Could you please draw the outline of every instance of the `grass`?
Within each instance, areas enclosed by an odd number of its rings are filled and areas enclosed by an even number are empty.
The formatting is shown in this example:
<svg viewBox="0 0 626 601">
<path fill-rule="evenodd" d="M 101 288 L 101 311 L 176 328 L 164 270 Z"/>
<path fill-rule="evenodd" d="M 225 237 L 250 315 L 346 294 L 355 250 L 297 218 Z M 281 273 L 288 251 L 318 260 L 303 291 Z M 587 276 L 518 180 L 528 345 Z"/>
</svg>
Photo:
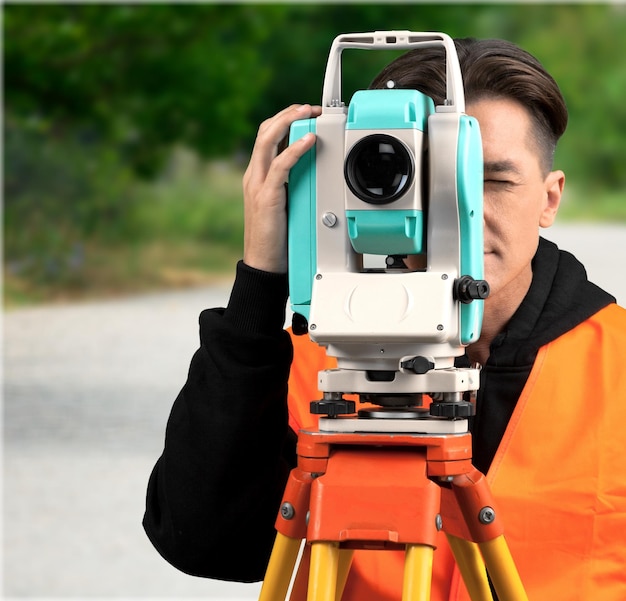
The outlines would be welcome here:
<svg viewBox="0 0 626 601">
<path fill-rule="evenodd" d="M 49 280 L 19 276 L 5 269 L 4 286 L 4 308 L 10 309 L 33 304 L 91 300 L 170 289 L 207 285 L 233 277 L 236 263 L 241 253 L 229 247 L 207 243 L 177 241 L 173 243 L 154 241 L 137 244 L 122 244 L 111 247 L 96 244 L 88 246 L 85 251 L 85 267 L 77 273 L 66 274 L 62 280 Z"/>
<path fill-rule="evenodd" d="M 124 212 L 92 234 L 73 243 L 59 244 L 58 239 L 73 236 L 71 228 L 63 229 L 61 223 L 51 224 L 30 234 L 33 240 L 44 240 L 47 245 L 43 249 L 32 246 L 31 251 L 11 260 L 4 260 L 4 307 L 8 309 L 40 303 L 74 301 L 133 294 L 165 289 L 205 285 L 233 275 L 236 263 L 242 254 L 243 226 L 243 211 L 241 189 L 242 169 L 231 163 L 202 163 L 192 155 L 179 150 L 174 156 L 165 174 L 155 182 L 137 184 L 129 194 Z M 51 237 L 58 241 L 53 249 Z"/>
<path fill-rule="evenodd" d="M 576 221 L 622 223 L 626 224 L 626 192 L 621 190 L 608 190 L 584 191 L 573 185 L 568 187 L 559 211 L 559 219 L 563 221 Z"/>
</svg>

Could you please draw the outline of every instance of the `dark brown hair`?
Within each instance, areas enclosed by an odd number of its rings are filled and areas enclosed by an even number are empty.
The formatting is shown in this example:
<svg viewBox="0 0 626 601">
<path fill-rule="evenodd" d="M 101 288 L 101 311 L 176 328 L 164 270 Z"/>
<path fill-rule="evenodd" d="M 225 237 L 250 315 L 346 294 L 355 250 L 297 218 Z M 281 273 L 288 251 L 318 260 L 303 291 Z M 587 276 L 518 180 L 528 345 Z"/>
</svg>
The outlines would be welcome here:
<svg viewBox="0 0 626 601">
<path fill-rule="evenodd" d="M 485 98 L 507 98 L 518 102 L 528 110 L 534 123 L 533 134 L 540 153 L 542 167 L 546 173 L 552 169 L 554 152 L 558 140 L 566 129 L 568 118 L 567 107 L 558 85 L 537 59 L 514 44 L 503 40 L 455 39 L 463 79 L 466 102 L 470 103 Z M 385 88 L 390 80 L 399 88 L 416 89 L 431 97 L 436 104 L 443 104 L 446 94 L 444 48 L 414 49 L 389 64 L 372 82 L 370 88 Z"/>
</svg>

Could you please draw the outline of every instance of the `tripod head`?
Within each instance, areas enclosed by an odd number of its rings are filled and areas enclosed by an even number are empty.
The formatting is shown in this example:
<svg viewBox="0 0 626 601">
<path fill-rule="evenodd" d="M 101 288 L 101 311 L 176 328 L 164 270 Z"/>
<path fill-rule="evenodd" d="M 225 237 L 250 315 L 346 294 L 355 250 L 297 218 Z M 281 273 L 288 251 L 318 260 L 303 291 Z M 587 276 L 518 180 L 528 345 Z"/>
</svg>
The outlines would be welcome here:
<svg viewBox="0 0 626 601">
<path fill-rule="evenodd" d="M 463 81 L 453 40 L 445 34 L 394 31 L 340 35 L 332 44 L 324 82 L 321 117 L 293 123 L 290 142 L 314 131 L 318 142 L 292 169 L 289 181 L 289 258 L 290 292 L 295 331 L 308 332 L 312 340 L 325 347 L 327 354 L 337 358 L 338 369 L 319 372 L 319 386 L 325 398 L 312 409 L 331 416 L 354 412 L 354 406 L 343 399 L 343 394 L 358 394 L 362 400 L 395 410 L 420 406 L 423 392 L 433 396 L 432 414 L 451 418 L 468 416 L 473 406 L 462 398 L 478 388 L 478 370 L 454 368 L 454 361 L 481 333 L 483 301 L 490 289 L 483 279 L 482 148 L 478 122 L 464 113 Z M 417 49 L 442 45 L 445 50 L 447 99 L 436 107 L 432 99 L 417 90 L 395 89 L 392 81 L 385 90 L 358 90 L 347 107 L 341 99 L 341 54 L 344 49 Z M 419 255 L 422 267 L 410 270 L 398 256 Z"/>
</svg>

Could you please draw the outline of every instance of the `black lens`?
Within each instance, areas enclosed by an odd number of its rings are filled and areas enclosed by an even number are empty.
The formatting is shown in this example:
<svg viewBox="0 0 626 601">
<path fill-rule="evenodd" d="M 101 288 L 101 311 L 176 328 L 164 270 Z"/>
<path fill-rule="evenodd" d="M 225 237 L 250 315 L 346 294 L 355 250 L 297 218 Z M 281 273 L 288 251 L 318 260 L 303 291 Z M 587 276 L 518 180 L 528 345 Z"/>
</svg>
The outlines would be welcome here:
<svg viewBox="0 0 626 601">
<path fill-rule="evenodd" d="M 413 161 L 409 152 L 403 143 L 394 137 L 384 134 L 375 134 L 366 137 L 357 142 L 350 151 L 345 163 L 345 178 L 350 189 L 359 199 L 372 204 L 386 204 L 392 202 L 406 192 L 412 181 L 413 175 Z"/>
</svg>

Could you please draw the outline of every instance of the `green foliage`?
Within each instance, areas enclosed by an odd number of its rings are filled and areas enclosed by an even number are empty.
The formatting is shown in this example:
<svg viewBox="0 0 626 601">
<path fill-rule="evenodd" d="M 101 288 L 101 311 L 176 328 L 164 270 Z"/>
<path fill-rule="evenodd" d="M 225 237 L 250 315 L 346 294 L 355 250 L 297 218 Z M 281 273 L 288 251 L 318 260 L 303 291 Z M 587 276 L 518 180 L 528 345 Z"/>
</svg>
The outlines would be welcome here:
<svg viewBox="0 0 626 601">
<path fill-rule="evenodd" d="M 203 163 L 187 151 L 178 149 L 172 156 L 168 165 L 158 180 L 142 184 L 138 190 L 137 201 L 129 218 L 136 230 L 135 239 L 158 240 L 174 243 L 192 240 L 207 245 L 216 244 L 230 248 L 240 253 L 243 241 L 243 204 L 241 200 L 241 184 L 242 172 L 233 163 L 221 162 Z"/>
<path fill-rule="evenodd" d="M 622 186 L 626 180 L 621 134 L 626 123 L 626 108 L 622 100 L 626 77 L 626 7 L 618 4 L 393 4 L 295 4 L 11 5 L 5 7 L 5 73 L 7 114 L 25 127 L 35 124 L 53 137 L 62 138 L 76 127 L 115 149 L 138 173 L 156 175 L 172 144 L 185 145 L 208 157 L 222 157 L 242 149 L 247 153 L 259 122 L 293 102 L 319 102 L 328 50 L 333 37 L 341 32 L 386 29 L 440 30 L 453 36 L 506 37 L 537 54 L 561 84 L 571 111 L 571 124 L 562 158 L 572 171 L 585 177 L 606 179 L 611 186 Z M 379 53 L 358 52 L 343 77 L 348 91 L 364 87 L 388 59 Z"/>
<path fill-rule="evenodd" d="M 257 51 L 273 28 L 275 20 L 273 10 L 258 11 L 251 7 L 210 5 L 71 5 L 10 5 L 5 8 L 5 61 L 6 107 L 9 114 L 27 123 L 35 121 L 53 136 L 63 136 L 68 128 L 87 128 L 92 135 L 119 148 L 124 158 L 141 173 L 154 175 L 172 143 L 185 144 L 208 156 L 232 152 L 250 132 L 249 110 L 258 100 L 270 68 Z"/>
<path fill-rule="evenodd" d="M 626 104 L 623 99 L 626 82 L 626 6 L 619 4 L 450 4 L 402 3 L 238 4 L 6 4 L 3 9 L 5 106 L 4 147 L 5 260 L 11 272 L 60 285 L 84 280 L 93 247 L 151 245 L 156 240 L 231 249 L 241 244 L 242 218 L 239 175 L 197 164 L 176 149 L 185 148 L 207 160 L 248 156 L 259 123 L 293 102 L 320 102 L 325 67 L 332 38 L 341 32 L 398 29 L 447 32 L 454 37 L 498 37 L 512 40 L 536 55 L 560 83 L 570 110 L 570 125 L 557 153 L 557 166 L 563 168 L 581 197 L 615 198 L 613 202 L 590 207 L 610 218 L 621 218 L 626 178 Z M 347 52 L 344 70 L 344 101 L 356 90 L 367 86 L 378 70 L 393 57 L 382 52 Z"/>
<path fill-rule="evenodd" d="M 585 188 L 580 189 L 575 186 L 567 186 L 567 192 L 559 209 L 559 221 L 626 223 L 626 204 L 623 190 L 601 188 L 592 190 Z"/>
<path fill-rule="evenodd" d="M 107 186 L 107 179 L 114 183 L 123 178 L 122 166 L 114 162 L 95 179 L 81 178 L 81 173 L 64 167 L 75 155 L 65 154 L 65 161 L 58 161 L 58 185 L 37 192 L 43 200 L 36 216 L 20 212 L 20 220 L 15 206 L 7 214 L 11 219 L 6 223 L 7 245 L 4 286 L 5 306 L 50 300 L 85 298 L 175 286 L 205 284 L 220 274 L 232 275 L 237 260 L 241 257 L 243 212 L 241 200 L 242 168 L 231 162 L 204 162 L 186 150 L 176 149 L 158 178 L 148 181 L 128 179 L 126 188 Z M 100 198 L 100 213 L 93 208 L 91 220 L 71 219 L 68 210 L 55 215 L 54 203 L 45 199 L 76 194 L 70 188 L 75 185 L 91 199 Z M 87 221 L 96 224 L 93 230 L 81 229 Z"/>
<path fill-rule="evenodd" d="M 626 64 L 623 59 L 626 54 L 626 5 L 563 5 L 556 7 L 534 7 L 533 16 L 540 25 L 534 28 L 523 28 L 516 32 L 516 39 L 523 47 L 529 47 L 546 65 L 559 84 L 565 97 L 570 115 L 570 121 L 558 152 L 559 163 L 579 186 L 591 188 L 603 187 L 615 190 L 624 189 L 626 182 L 624 133 L 626 129 L 626 104 L 623 99 L 626 88 Z"/>
<path fill-rule="evenodd" d="M 103 147 L 79 136 L 67 139 L 61 144 L 33 128 L 21 128 L 9 120 L 5 125 L 4 227 L 5 259 L 10 269 L 44 281 L 67 282 L 73 279 L 83 264 L 85 242 L 95 236 L 111 241 L 114 236 L 120 237 L 127 222 L 125 216 L 135 188 L 133 173 L 123 165 L 114 149 Z"/>
</svg>

